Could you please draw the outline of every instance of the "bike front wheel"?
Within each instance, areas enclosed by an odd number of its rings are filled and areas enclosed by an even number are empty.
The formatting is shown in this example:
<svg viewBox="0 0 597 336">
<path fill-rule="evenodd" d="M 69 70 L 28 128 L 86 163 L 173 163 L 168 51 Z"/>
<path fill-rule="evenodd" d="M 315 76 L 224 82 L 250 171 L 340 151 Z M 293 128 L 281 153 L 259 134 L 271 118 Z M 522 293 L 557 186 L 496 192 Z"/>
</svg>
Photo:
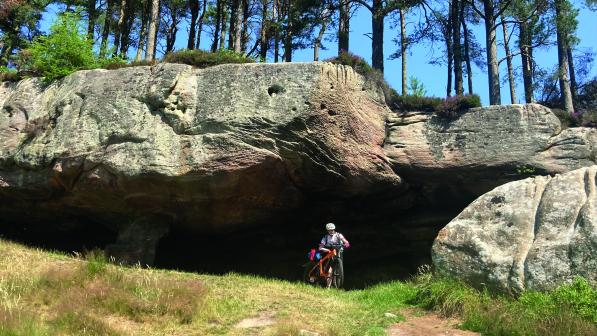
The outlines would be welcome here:
<svg viewBox="0 0 597 336">
<path fill-rule="evenodd" d="M 335 288 L 342 288 L 344 284 L 344 278 L 343 261 L 342 259 L 338 259 L 333 270 L 332 281 L 332 286 Z"/>
</svg>

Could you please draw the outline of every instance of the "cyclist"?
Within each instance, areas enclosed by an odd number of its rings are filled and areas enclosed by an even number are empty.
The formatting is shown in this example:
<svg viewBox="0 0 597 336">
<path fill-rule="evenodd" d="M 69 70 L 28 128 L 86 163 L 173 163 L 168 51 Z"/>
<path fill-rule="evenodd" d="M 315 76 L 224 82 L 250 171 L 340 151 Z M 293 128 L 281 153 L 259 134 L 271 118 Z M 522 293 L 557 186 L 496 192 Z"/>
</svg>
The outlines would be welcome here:
<svg viewBox="0 0 597 336">
<path fill-rule="evenodd" d="M 321 240 L 319 247 L 319 251 L 326 252 L 326 253 L 331 251 L 328 247 L 336 245 L 336 246 L 340 245 L 345 248 L 349 248 L 350 244 L 346 238 L 340 233 L 335 231 L 336 228 L 334 223 L 327 223 L 325 226 L 327 233 Z"/>
</svg>

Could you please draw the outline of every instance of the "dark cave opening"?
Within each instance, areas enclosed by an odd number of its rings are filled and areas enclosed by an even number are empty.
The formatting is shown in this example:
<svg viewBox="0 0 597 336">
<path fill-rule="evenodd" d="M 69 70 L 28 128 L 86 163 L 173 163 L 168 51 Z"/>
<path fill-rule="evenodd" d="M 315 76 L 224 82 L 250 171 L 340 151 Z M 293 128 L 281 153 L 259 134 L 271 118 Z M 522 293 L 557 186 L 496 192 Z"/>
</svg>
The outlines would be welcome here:
<svg viewBox="0 0 597 336">
<path fill-rule="evenodd" d="M 215 274 L 225 274 L 231 272 L 256 275 L 293 281 L 300 281 L 304 270 L 302 266 L 308 261 L 307 254 L 310 249 L 317 247 L 324 232 L 325 220 L 308 225 L 266 225 L 255 228 L 225 233 L 200 233 L 188 231 L 176 226 L 171 227 L 168 234 L 160 239 L 157 247 L 154 268 L 173 269 L 191 272 Z M 356 289 L 391 280 L 403 280 L 415 273 L 419 265 L 430 263 L 430 247 L 433 240 L 419 241 L 416 249 L 405 248 L 413 243 L 396 236 L 386 228 L 363 229 L 353 223 L 337 223 L 338 231 L 343 233 L 351 242 L 351 247 L 344 253 L 345 289 Z M 20 243 L 24 245 L 71 254 L 85 255 L 86 251 L 97 249 L 105 250 L 107 246 L 117 241 L 117 232 L 87 218 L 76 220 L 71 218 L 67 221 L 62 220 L 59 225 L 54 220 L 32 223 L 3 223 L 0 227 L 0 238 Z"/>
</svg>

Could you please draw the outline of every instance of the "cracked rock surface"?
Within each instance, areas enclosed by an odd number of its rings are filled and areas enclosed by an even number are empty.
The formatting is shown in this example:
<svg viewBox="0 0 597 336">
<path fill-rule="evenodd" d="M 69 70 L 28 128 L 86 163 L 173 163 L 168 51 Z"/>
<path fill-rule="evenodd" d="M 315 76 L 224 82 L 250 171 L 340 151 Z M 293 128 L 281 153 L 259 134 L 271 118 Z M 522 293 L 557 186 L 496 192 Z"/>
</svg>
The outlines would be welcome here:
<svg viewBox="0 0 597 336">
<path fill-rule="evenodd" d="M 570 282 L 574 276 L 582 276 L 593 281 L 597 280 L 597 174 L 597 166 L 590 166 L 552 177 L 547 176 L 535 177 L 506 184 L 495 189 L 478 198 L 443 229 L 434 242 L 432 256 L 435 267 L 440 273 L 465 279 L 474 284 L 481 284 L 507 292 L 518 293 L 524 290 L 543 290 L 552 289 L 563 283 Z"/>
</svg>

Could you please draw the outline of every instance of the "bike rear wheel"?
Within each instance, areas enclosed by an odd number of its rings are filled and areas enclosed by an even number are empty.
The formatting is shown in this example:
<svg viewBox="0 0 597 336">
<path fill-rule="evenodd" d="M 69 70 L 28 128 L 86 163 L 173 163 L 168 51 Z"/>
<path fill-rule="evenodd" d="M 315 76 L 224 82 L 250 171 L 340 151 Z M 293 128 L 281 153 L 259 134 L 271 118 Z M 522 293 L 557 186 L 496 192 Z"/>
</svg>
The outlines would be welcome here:
<svg viewBox="0 0 597 336">
<path fill-rule="evenodd" d="M 313 262 L 310 262 L 304 266 L 305 270 L 304 271 L 303 277 L 303 281 L 309 284 L 313 285 L 317 285 L 319 278 L 319 274 L 317 267 L 317 263 Z"/>
</svg>

